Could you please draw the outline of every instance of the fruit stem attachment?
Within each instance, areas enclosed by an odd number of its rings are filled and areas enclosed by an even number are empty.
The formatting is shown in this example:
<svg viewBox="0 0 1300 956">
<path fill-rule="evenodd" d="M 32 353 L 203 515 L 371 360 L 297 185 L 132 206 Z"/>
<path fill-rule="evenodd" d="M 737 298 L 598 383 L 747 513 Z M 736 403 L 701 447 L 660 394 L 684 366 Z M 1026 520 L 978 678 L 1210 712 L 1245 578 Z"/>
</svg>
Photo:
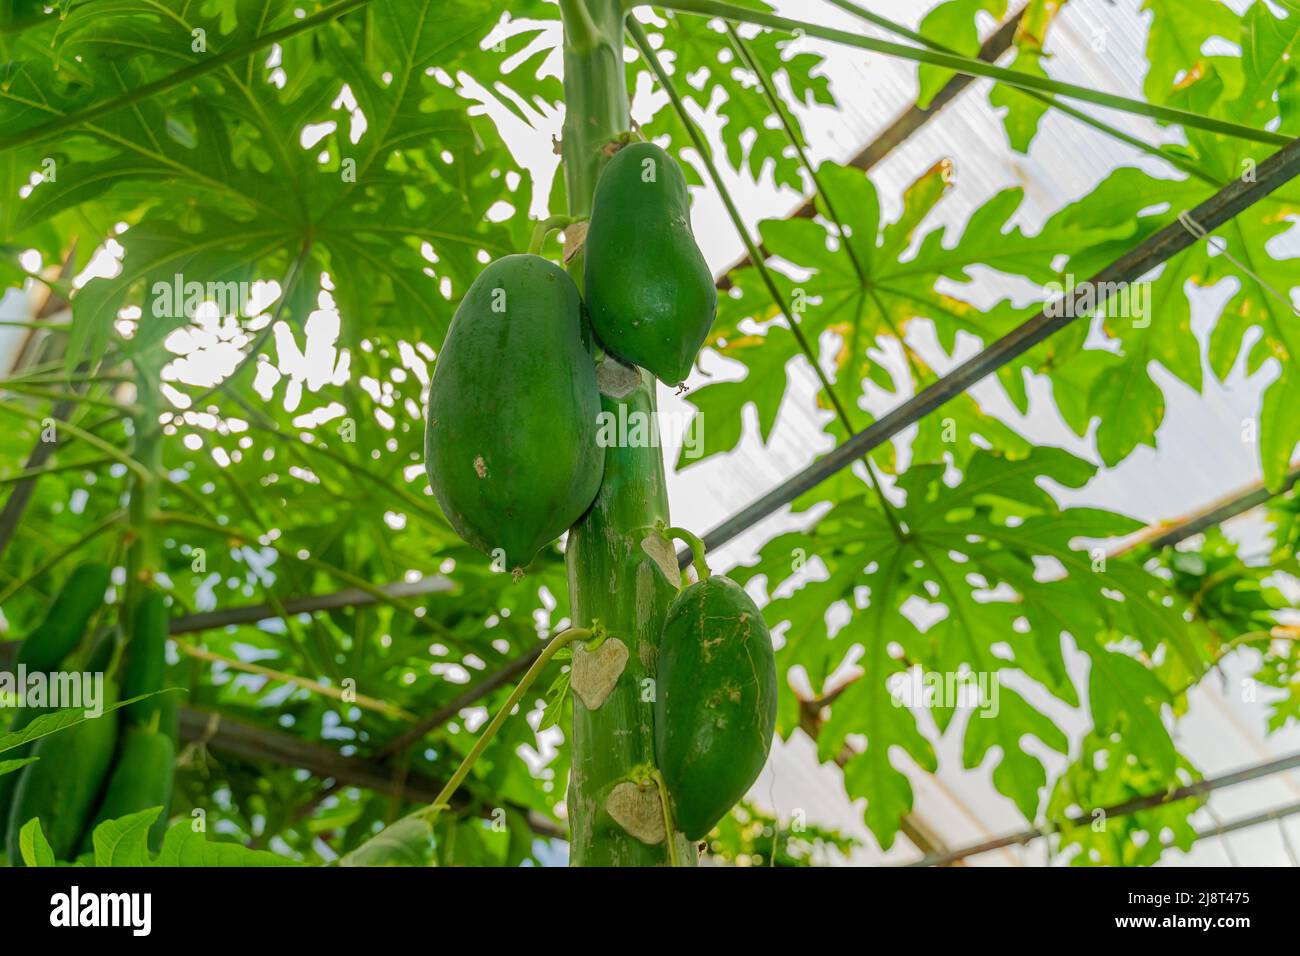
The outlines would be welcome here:
<svg viewBox="0 0 1300 956">
<path fill-rule="evenodd" d="M 449 801 L 466 777 L 473 766 L 532 684 L 559 650 L 575 640 L 588 640 L 598 635 L 596 630 L 584 628 L 569 628 L 554 636 L 523 676 L 505 703 L 487 726 L 452 776 L 439 793 L 432 804 L 412 815 L 431 822 L 441 810 L 449 806 Z"/>
<path fill-rule="evenodd" d="M 572 225 L 576 220 L 570 216 L 557 214 L 540 221 L 534 229 L 527 250 L 529 254 L 539 255 L 549 234 L 553 231 Z"/>
<path fill-rule="evenodd" d="M 706 580 L 712 575 L 705 559 L 705 545 L 700 538 L 684 528 L 674 526 L 666 528 L 664 532 L 665 537 L 682 541 L 690 548 L 692 555 L 692 563 L 700 580 Z"/>
</svg>

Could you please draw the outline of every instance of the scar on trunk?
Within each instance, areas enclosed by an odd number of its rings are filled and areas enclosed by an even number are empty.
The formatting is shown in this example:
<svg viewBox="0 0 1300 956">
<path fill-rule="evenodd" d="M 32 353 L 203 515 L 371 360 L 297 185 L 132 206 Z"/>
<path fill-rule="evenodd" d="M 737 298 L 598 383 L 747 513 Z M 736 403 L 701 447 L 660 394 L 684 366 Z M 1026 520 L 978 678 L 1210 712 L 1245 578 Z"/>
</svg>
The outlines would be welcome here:
<svg viewBox="0 0 1300 956">
<path fill-rule="evenodd" d="M 641 385 L 641 376 L 639 371 L 621 363 L 607 354 L 596 368 L 596 378 L 599 391 L 610 398 L 621 399 L 631 394 Z"/>
<path fill-rule="evenodd" d="M 610 817 L 633 837 L 648 845 L 655 845 L 665 841 L 665 828 L 663 810 L 657 788 L 651 784 L 643 786 L 625 780 L 614 787 L 605 801 L 605 808 Z"/>
<path fill-rule="evenodd" d="M 608 638 L 596 651 L 588 651 L 584 645 L 579 643 L 574 647 L 571 686 L 574 692 L 590 711 L 600 707 L 616 685 L 625 668 L 629 654 L 627 646 L 617 638 Z"/>
</svg>

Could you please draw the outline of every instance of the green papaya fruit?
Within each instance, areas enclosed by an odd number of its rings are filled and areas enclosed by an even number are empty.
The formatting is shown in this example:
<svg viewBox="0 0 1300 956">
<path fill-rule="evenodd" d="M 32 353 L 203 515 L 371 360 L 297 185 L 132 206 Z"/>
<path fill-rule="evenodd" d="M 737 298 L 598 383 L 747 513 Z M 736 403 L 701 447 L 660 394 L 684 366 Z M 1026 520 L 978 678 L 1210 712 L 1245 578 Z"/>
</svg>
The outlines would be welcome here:
<svg viewBox="0 0 1300 956">
<path fill-rule="evenodd" d="M 585 244 L 585 300 L 593 327 L 601 342 L 615 355 L 649 371 L 666 384 L 674 387 L 687 377 L 713 323 L 717 299 L 715 282 L 691 230 L 689 197 L 684 176 L 673 158 L 652 143 L 627 145 L 612 157 L 598 178 Z"/>
<path fill-rule="evenodd" d="M 122 678 L 122 699 L 126 700 L 140 695 L 153 693 L 161 689 L 165 663 L 165 646 L 169 631 L 169 617 L 163 593 L 150 589 L 141 598 L 135 609 L 132 638 L 127 648 L 127 656 Z M 127 723 L 133 727 L 148 723 L 159 709 L 161 697 L 155 696 L 127 705 L 124 709 Z"/>
<path fill-rule="evenodd" d="M 120 628 L 115 624 L 113 627 L 105 628 L 98 633 L 91 642 L 84 664 L 81 669 L 92 673 L 107 672 L 111 666 L 120 634 Z M 64 662 L 67 667 L 73 666 L 75 660 L 69 659 Z"/>
<path fill-rule="evenodd" d="M 30 632 L 19 648 L 15 663 L 24 665 L 28 673 L 48 673 L 56 670 L 81 641 L 90 618 L 102 604 L 110 581 L 110 569 L 99 562 L 88 562 L 79 566 L 71 573 L 52 603 L 43 621 Z M 52 707 L 21 706 L 16 709 L 5 732 L 16 732 L 25 728 L 37 717 L 55 711 Z M 7 821 L 19 775 L 12 773 L 0 776 L 0 831 Z M 28 744 L 3 754 L 4 759 L 20 759 L 30 755 L 35 744 Z"/>
<path fill-rule="evenodd" d="M 166 829 L 174 783 L 175 743 L 167 733 L 147 727 L 130 727 L 126 730 L 102 800 L 91 824 L 86 828 L 81 845 L 81 852 L 93 852 L 93 830 L 101 823 L 154 807 L 162 807 L 162 812 L 150 828 L 148 838 L 149 847 L 155 852 L 160 848 Z"/>
<path fill-rule="evenodd" d="M 96 562 L 86 562 L 74 570 L 52 603 L 45 618 L 24 640 L 17 655 L 17 663 L 25 666 L 29 672 L 54 670 L 80 643 L 91 615 L 103 605 L 105 594 L 110 582 L 110 571 L 108 567 Z"/>
<path fill-rule="evenodd" d="M 178 739 L 179 731 L 179 707 L 178 696 L 180 692 L 175 690 L 171 690 L 156 698 L 159 702 L 157 708 L 159 732 L 171 738 L 174 744 Z"/>
<path fill-rule="evenodd" d="M 581 301 L 575 284 L 561 268 L 535 255 L 511 255 L 493 262 L 474 281 L 454 315 L 431 381 L 425 439 L 426 470 L 435 496 L 453 527 L 465 540 L 486 553 L 504 552 L 505 568 L 518 572 L 532 561 L 537 552 L 573 524 L 593 502 L 604 472 L 604 452 L 596 440 L 600 404 L 593 363 L 581 340 Z"/>
<path fill-rule="evenodd" d="M 0 776 L 0 835 L 3 835 L 21 771 L 17 771 Z M 4 733 L 15 733 L 24 729 L 38 717 L 54 712 L 56 708 L 45 706 L 24 706 L 16 708 L 13 718 L 8 727 L 4 729 Z M 31 755 L 36 743 L 28 743 L 0 754 L 0 760 L 22 759 Z"/>
<path fill-rule="evenodd" d="M 38 740 L 33 751 L 38 760 L 20 771 L 6 827 L 6 853 L 11 865 L 20 865 L 19 832 L 30 819 L 38 818 L 57 860 L 69 860 L 77 848 L 83 830 L 101 792 L 113 758 L 118 732 L 118 715 L 114 712 L 92 718 Z M 104 708 L 111 706 L 119 699 L 115 682 L 107 677 L 104 682 Z"/>
<path fill-rule="evenodd" d="M 761 613 L 742 587 L 724 577 L 712 576 L 685 589 L 671 604 L 666 617 L 659 651 L 654 718 L 656 759 L 670 796 L 676 825 L 690 840 L 702 839 L 754 783 L 766 760 L 774 732 L 777 702 L 774 654 L 770 634 Z"/>
</svg>

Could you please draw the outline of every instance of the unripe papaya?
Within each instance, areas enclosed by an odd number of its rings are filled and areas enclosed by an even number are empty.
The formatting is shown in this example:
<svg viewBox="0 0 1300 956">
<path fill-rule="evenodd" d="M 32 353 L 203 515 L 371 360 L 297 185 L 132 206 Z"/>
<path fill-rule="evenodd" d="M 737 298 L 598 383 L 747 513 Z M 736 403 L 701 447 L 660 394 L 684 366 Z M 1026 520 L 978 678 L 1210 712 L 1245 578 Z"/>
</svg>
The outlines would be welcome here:
<svg viewBox="0 0 1300 956">
<path fill-rule="evenodd" d="M 652 143 L 637 143 L 625 147 L 613 156 L 598 178 L 585 245 L 585 299 L 593 328 L 602 343 L 616 356 L 650 371 L 667 385 L 677 385 L 687 377 L 713 322 L 717 302 L 715 282 L 691 230 L 689 197 L 684 176 L 673 158 Z"/>
<path fill-rule="evenodd" d="M 169 631 L 169 618 L 163 594 L 159 591 L 148 590 L 135 607 L 132 638 L 127 649 L 127 658 L 122 679 L 122 699 L 126 700 L 146 694 L 152 694 L 160 689 L 165 668 L 165 646 Z M 161 697 L 153 696 L 127 705 L 124 709 L 127 724 L 137 726 L 148 723 L 160 707 Z"/>
<path fill-rule="evenodd" d="M 176 744 L 179 734 L 179 718 L 178 691 L 169 691 L 156 698 L 159 702 L 157 708 L 158 732 L 167 736 Z"/>
<path fill-rule="evenodd" d="M 91 673 L 108 672 L 114 656 L 120 632 L 120 627 L 116 625 L 110 628 L 103 628 L 91 641 L 84 665 L 80 668 Z M 70 658 L 65 662 L 65 666 L 72 666 L 74 660 Z"/>
<path fill-rule="evenodd" d="M 110 582 L 109 567 L 96 562 L 87 562 L 77 567 L 70 575 L 51 605 L 44 619 L 24 640 L 18 652 L 17 663 L 25 666 L 29 672 L 46 672 L 56 669 L 65 656 L 75 649 L 81 640 L 91 615 L 103 605 L 106 590 Z"/>
<path fill-rule="evenodd" d="M 659 652 L 654 718 L 656 760 L 670 795 L 676 825 L 691 841 L 703 838 L 753 784 L 767 759 L 774 731 L 777 704 L 774 653 L 769 632 L 759 609 L 740 586 L 724 577 L 712 576 L 685 589 L 671 604 L 665 620 Z"/>
<path fill-rule="evenodd" d="M 101 792 L 114 754 L 119 724 L 117 713 L 105 713 L 38 740 L 32 754 L 40 759 L 21 769 L 6 827 L 6 853 L 11 866 L 20 864 L 19 831 L 31 818 L 38 817 L 56 859 L 69 860 L 77 848 L 80 837 Z M 107 678 L 104 682 L 104 708 L 111 706 L 119 699 L 114 681 Z"/>
<path fill-rule="evenodd" d="M 155 807 L 162 807 L 162 812 L 149 829 L 148 842 L 151 850 L 158 851 L 165 833 L 174 784 L 175 745 L 171 737 L 164 732 L 147 727 L 129 727 L 125 732 L 115 765 L 97 813 L 84 834 L 81 846 L 82 852 L 93 851 L 93 829 L 102 823 Z"/>
<path fill-rule="evenodd" d="M 4 834 L 21 771 L 0 775 L 0 838 Z M 55 712 L 57 708 L 46 706 L 36 706 L 27 705 L 16 708 L 11 722 L 4 732 L 9 733 L 16 733 L 24 729 L 37 718 Z M 0 760 L 19 759 L 31 756 L 36 743 L 27 743 L 4 753 Z"/>
<path fill-rule="evenodd" d="M 24 666 L 28 673 L 55 671 L 82 640 L 86 626 L 94 612 L 103 605 L 106 590 L 110 582 L 110 570 L 106 565 L 96 562 L 87 562 L 74 569 L 51 604 L 43 621 L 30 632 L 19 648 L 16 663 Z M 7 820 L 18 778 L 17 772 L 0 776 L 0 832 Z M 16 732 L 23 729 L 37 717 L 53 712 L 56 708 L 24 706 L 16 709 L 7 731 Z M 29 756 L 35 744 L 27 744 L 4 754 L 5 759 L 17 759 Z"/>
<path fill-rule="evenodd" d="M 507 569 L 518 571 L 529 564 L 538 551 L 572 525 L 593 502 L 603 476 L 604 452 L 596 440 L 600 403 L 593 362 L 581 340 L 581 301 L 575 284 L 559 266 L 534 255 L 511 255 L 493 262 L 474 281 L 454 315 L 431 381 L 425 439 L 426 470 L 435 496 L 454 529 L 469 543 L 490 555 L 503 551 Z"/>
</svg>

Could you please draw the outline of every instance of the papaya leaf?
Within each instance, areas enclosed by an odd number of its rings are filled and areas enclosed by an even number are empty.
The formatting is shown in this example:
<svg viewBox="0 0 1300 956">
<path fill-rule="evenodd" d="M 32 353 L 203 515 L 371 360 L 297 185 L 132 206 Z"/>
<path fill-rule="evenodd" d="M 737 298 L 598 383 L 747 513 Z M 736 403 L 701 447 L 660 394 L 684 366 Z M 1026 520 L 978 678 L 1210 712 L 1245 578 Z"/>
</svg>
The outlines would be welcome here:
<svg viewBox="0 0 1300 956">
<path fill-rule="evenodd" d="M 994 107 L 1004 109 L 1002 120 L 1010 146 L 1018 153 L 1027 154 L 1038 130 L 1040 122 L 1050 109 L 1050 105 L 1011 88 L 999 85 L 990 90 L 990 101 Z M 1037 48 L 1019 48 L 1009 68 L 1044 78 L 1048 76 L 1042 65 L 1045 55 Z"/>
<path fill-rule="evenodd" d="M 99 719 L 125 706 L 163 693 L 174 692 L 178 688 L 167 688 L 124 700 L 103 708 L 100 714 L 93 717 L 88 716 L 83 708 L 66 708 L 36 717 L 30 723 L 20 730 L 0 735 L 0 753 L 15 749 L 33 741 L 69 728 L 89 719 Z"/>
<path fill-rule="evenodd" d="M 43 832 L 38 818 L 33 818 L 22 825 L 19 834 L 19 852 L 24 865 L 34 867 L 53 867 L 58 865 L 51 847 Z"/>
<path fill-rule="evenodd" d="M 1163 419 L 1164 401 L 1151 377 L 1150 364 L 1156 362 L 1195 389 L 1202 386 L 1201 348 L 1192 329 L 1189 286 L 1212 287 L 1229 280 L 1236 288 L 1225 300 L 1210 333 L 1207 361 L 1215 376 L 1224 382 L 1241 359 L 1249 376 L 1272 360 L 1278 374 L 1266 388 L 1258 429 L 1258 453 L 1268 486 L 1279 487 L 1300 436 L 1300 376 L 1294 356 L 1300 353 L 1294 310 L 1285 299 L 1296 285 L 1294 225 L 1288 219 L 1300 209 L 1300 190 L 1290 187 L 1277 191 L 1262 208 L 1248 210 L 1219 229 L 1209 244 L 1201 240 L 1168 261 L 1158 276 L 1114 300 L 1120 306 L 1104 312 L 1103 329 L 1120 349 L 1107 359 L 1087 352 L 1033 350 L 1027 360 L 1031 368 L 1047 370 L 1059 395 L 1078 384 L 1082 375 L 1070 370 L 1070 362 L 1086 361 L 1088 388 L 1087 415 L 1066 413 L 1066 419 L 1082 435 L 1091 417 L 1099 414 L 1098 450 L 1108 466 L 1119 462 L 1139 444 L 1154 445 L 1154 434 Z M 1169 220 L 1174 211 L 1192 208 L 1208 193 L 1202 184 L 1154 179 L 1139 171 L 1121 169 L 1110 175 L 1089 198 L 1059 212 L 1041 233 L 1058 239 L 1068 275 L 1081 282 L 1110 250 L 1095 244 L 1087 250 L 1077 244 L 1084 235 L 1094 237 L 1125 210 L 1139 237 Z M 1203 163 L 1229 179 L 1252 157 L 1232 144 L 1192 135 Z M 1191 84 L 1201 88 L 1209 78 Z M 1118 233 L 1115 241 L 1131 242 Z"/>
<path fill-rule="evenodd" d="M 433 833 L 431 825 L 425 819 L 407 818 L 396 822 L 371 838 L 356 849 L 340 858 L 337 865 L 344 867 L 394 866 L 428 866 L 431 857 Z"/>
<path fill-rule="evenodd" d="M 159 866 L 167 867 L 216 866 L 292 866 L 294 862 L 270 852 L 249 849 L 239 844 L 209 841 L 204 834 L 194 832 L 190 821 L 180 820 L 166 832 L 161 850 L 155 858 L 148 851 L 149 828 L 163 810 L 159 806 L 98 824 L 93 834 L 94 866 L 101 867 Z"/>
<path fill-rule="evenodd" d="M 543 713 L 542 718 L 537 727 L 537 732 L 540 733 L 550 727 L 558 725 L 563 717 L 568 698 L 572 673 L 571 668 L 561 670 L 546 692 L 547 705 Z"/>
<path fill-rule="evenodd" d="M 770 172 L 774 184 L 802 191 L 805 187 L 800 161 L 781 136 L 765 135 L 772 112 L 755 77 L 741 67 L 726 31 L 705 18 L 667 14 L 661 31 L 666 49 L 672 51 L 668 63 L 683 97 L 699 111 L 693 118 L 715 111 L 722 121 L 720 132 L 729 166 L 758 180 Z M 786 81 L 797 103 L 805 107 L 835 105 L 828 79 L 817 72 L 823 58 L 812 52 L 791 53 L 786 49 L 792 42 L 790 38 L 764 29 L 745 41 L 753 58 L 767 75 Z M 667 135 L 678 152 L 691 145 L 682 122 L 674 110 L 661 110 L 646 127 L 648 135 Z M 637 73 L 646 69 L 640 61 L 629 65 L 629 89 L 635 89 Z M 690 163 L 685 163 L 682 170 L 693 180 L 699 179 Z M 798 113 L 786 110 L 797 130 L 800 123 Z M 771 11 L 769 4 L 758 2 L 749 5 Z"/>
<path fill-rule="evenodd" d="M 942 44 L 954 52 L 967 56 L 976 56 L 981 45 L 976 17 L 981 11 L 1001 20 L 1007 8 L 1006 0 L 947 0 L 931 9 L 921 21 L 918 32 L 929 39 Z M 952 71 L 926 64 L 918 66 L 919 91 L 916 104 L 923 108 L 928 107 L 935 96 L 955 75 Z"/>
<path fill-rule="evenodd" d="M 970 770 L 979 767 L 995 746 L 1001 751 L 1001 758 L 993 768 L 993 782 L 998 791 L 1010 797 L 1027 820 L 1037 819 L 1040 802 L 1046 793 L 1047 778 L 1044 766 L 1024 748 L 1025 736 L 1034 737 L 1062 755 L 1069 752 L 1068 742 L 1064 734 L 1054 722 L 1009 688 L 999 687 L 997 700 L 971 715 L 963 740 L 963 766 Z"/>
<path fill-rule="evenodd" d="M 878 349 L 902 340 L 914 318 L 933 322 L 941 346 L 952 352 L 962 331 L 989 340 L 1010 330 L 1037 310 L 1013 308 L 1006 299 L 983 310 L 939 288 L 941 279 L 964 283 L 971 281 L 970 269 L 978 264 L 1048 282 L 1054 249 L 1049 240 L 1026 236 L 1009 222 L 1023 198 L 1019 189 L 998 193 L 972 215 L 957 242 L 949 243 L 944 226 L 925 233 L 914 256 L 910 253 L 922 224 L 949 188 L 941 166 L 929 170 L 907 189 L 900 218 L 881 227 L 876 189 L 864 172 L 827 163 L 818 168 L 819 182 L 850 235 L 837 237 L 825 225 L 808 219 L 768 220 L 760 224 L 764 243 L 775 257 L 810 275 L 796 281 L 774 267 L 769 270 L 787 307 L 792 311 L 806 340 L 815 346 L 827 336 L 837 343 L 833 353 L 817 356 L 857 430 L 869 423 L 857 409 L 866 379 L 890 391 L 912 391 L 937 377 L 918 356 L 906 351 L 912 382 L 905 385 L 879 379 Z M 752 402 L 758 407 L 761 436 L 766 442 L 788 387 L 756 389 L 757 382 L 775 380 L 800 351 L 756 268 L 734 272 L 732 291 L 721 300 L 710 343 L 720 356 L 743 364 L 749 371 L 742 380 L 710 383 L 693 390 L 686 399 L 697 407 L 705 424 L 704 457 L 734 448 L 742 436 L 742 410 Z M 1008 442 L 1013 451 L 1025 443 L 965 400 L 950 411 L 966 433 Z M 827 432 L 841 441 L 846 433 L 838 420 L 826 426 Z M 832 396 L 818 395 L 823 408 L 832 408 Z M 942 424 L 938 417 L 926 429 Z"/>
<path fill-rule="evenodd" d="M 1215 0 L 1144 0 L 1142 10 L 1151 14 L 1151 25 L 1147 35 L 1146 53 L 1150 66 L 1144 81 L 1144 95 L 1149 102 L 1166 102 L 1180 80 L 1196 74 L 1212 60 L 1204 51 L 1206 41 L 1214 37 L 1235 40 L 1240 31 L 1240 18 L 1230 7 Z"/>
<path fill-rule="evenodd" d="M 1244 352 L 1247 374 L 1253 374 L 1272 358 L 1280 373 L 1266 390 L 1259 426 L 1259 455 L 1267 484 L 1278 488 L 1300 436 L 1300 418 L 1292 413 L 1300 399 L 1300 379 L 1295 372 L 1300 339 L 1295 334 L 1295 311 L 1289 300 L 1296 284 L 1293 216 L 1300 207 L 1300 190 L 1290 184 L 1219 229 L 1211 243 L 1199 242 L 1170 261 L 1150 287 L 1151 313 L 1106 318 L 1106 331 L 1120 343 L 1122 358 L 1094 380 L 1092 408 L 1102 411 L 1097 443 L 1104 462 L 1114 465 L 1140 443 L 1150 444 L 1163 416 L 1163 403 L 1147 369 L 1153 359 L 1194 388 L 1201 386 L 1200 349 L 1191 330 L 1190 304 L 1184 289 L 1189 283 L 1208 288 L 1229 279 L 1238 289 L 1224 303 L 1211 332 L 1208 361 L 1217 378 L 1225 380 Z M 1168 3 L 1152 0 L 1145 5 L 1154 15 L 1147 45 L 1151 66 L 1146 82 L 1148 98 L 1262 125 L 1278 118 L 1289 63 L 1300 49 L 1300 16 L 1276 17 L 1266 4 L 1253 4 L 1242 19 L 1219 3 Z M 1067 218 L 1079 223 L 1081 214 L 1126 214 L 1135 222 L 1166 222 L 1172 213 L 1195 206 L 1208 193 L 1206 185 L 1153 179 L 1135 170 L 1118 170 L 1098 189 L 1108 197 L 1103 205 L 1094 196 L 1062 212 L 1043 231 L 1052 235 Z M 1263 156 L 1259 149 L 1227 138 L 1188 130 L 1188 153 L 1198 166 L 1224 182 L 1250 174 Z M 1200 51 L 1212 36 L 1240 43 L 1243 57 L 1208 56 Z M 1069 269 L 1079 276 L 1090 274 L 1092 263 L 1071 254 Z M 1115 414 L 1118 407 L 1136 408 L 1140 414 Z M 1246 346 L 1252 328 L 1264 333 Z M 1153 208 L 1162 210 L 1153 217 L 1142 212 Z"/>
<path fill-rule="evenodd" d="M 1079 809 L 1105 808 L 1173 786 L 1191 782 L 1200 776 L 1184 761 L 1178 761 L 1178 777 L 1130 758 L 1122 726 L 1099 728 L 1085 737 L 1079 754 L 1055 783 L 1045 814 L 1048 820 L 1062 825 L 1055 839 L 1057 853 L 1069 856 L 1070 865 L 1140 866 L 1154 864 L 1168 846 L 1189 850 L 1197 837 L 1189 818 L 1204 803 L 1203 799 L 1187 799 L 1116 818 L 1094 811 L 1081 823 L 1072 825 L 1064 822 Z"/>
<path fill-rule="evenodd" d="M 876 573 L 865 576 L 864 583 L 872 592 L 872 602 L 836 637 L 861 642 L 865 649 L 863 661 L 864 676 L 852 684 L 838 698 L 818 739 L 818 751 L 823 760 L 833 758 L 845 746 L 849 733 L 860 734 L 866 737 L 866 747 L 844 763 L 845 787 L 850 796 L 867 798 L 866 821 L 883 848 L 891 846 L 901 819 L 912 805 L 912 789 L 907 777 L 890 762 L 890 747 L 899 746 L 921 767 L 933 773 L 938 767 L 932 744 L 920 732 L 911 711 L 898 706 L 886 683 L 890 676 L 900 672 L 903 666 L 889 655 L 889 642 L 910 625 L 897 616 L 898 581 L 905 572 L 901 553 L 882 562 Z"/>
<path fill-rule="evenodd" d="M 37 761 L 40 757 L 28 757 L 18 759 L 0 760 L 0 776 L 19 770 L 28 765 Z"/>
<path fill-rule="evenodd" d="M 4 236 L 24 237 L 74 209 L 99 208 L 129 227 L 112 229 L 125 253 L 120 273 L 88 283 L 75 298 L 68 363 L 101 357 L 114 337 L 113 322 L 124 306 L 141 307 L 142 345 L 157 341 L 193 315 L 192 302 L 182 314 L 174 304 L 159 323 L 156 285 L 180 276 L 205 288 L 232 282 L 297 280 L 287 317 L 305 320 L 317 297 L 320 270 L 336 275 L 335 299 L 356 324 L 374 325 L 367 315 L 444 332 L 456 297 L 470 284 L 483 249 L 497 257 L 517 247 L 507 228 L 487 218 L 497 176 L 514 167 L 501 149 L 484 146 L 458 95 L 433 78 L 434 67 L 454 74 L 461 58 L 482 59 L 473 41 L 490 31 L 500 12 L 488 2 L 459 4 L 449 13 L 431 0 L 375 0 L 367 15 L 381 36 L 382 71 L 357 35 L 358 18 L 346 17 L 316 33 L 317 44 L 289 43 L 281 50 L 282 69 L 293 81 L 275 85 L 271 68 L 253 60 L 225 66 L 197 82 L 208 95 L 156 97 L 78 128 L 68 152 L 48 157 L 40 143 L 16 152 L 34 166 L 50 158 L 55 174 L 36 184 Z M 60 36 L 98 80 L 101 95 L 124 92 L 189 59 L 192 30 L 234 44 L 268 25 L 259 5 L 242 0 L 226 9 L 230 22 L 188 8 L 175 18 L 159 18 L 146 2 L 115 3 L 109 17 L 88 15 L 79 7 Z M 0 124 L 17 129 L 40 124 L 27 83 L 63 91 L 46 59 L 23 47 L 16 88 L 0 99 Z M 158 203 L 159 186 L 185 190 L 189 203 Z M 480 214 L 468 219 L 456 212 L 460 201 L 482 203 Z M 47 116 L 74 108 L 41 95 Z M 356 106 L 349 108 L 339 94 L 339 77 L 347 83 Z M 321 55 L 329 55 L 335 74 L 317 69 Z M 359 136 L 354 119 L 363 112 L 367 125 Z M 312 136 L 310 148 L 293 138 Z"/>
<path fill-rule="evenodd" d="M 887 755 L 896 744 L 922 769 L 933 765 L 932 745 L 896 693 L 899 682 L 928 675 L 974 681 L 980 692 L 977 703 L 947 698 L 924 702 L 944 734 L 960 709 L 972 711 L 962 725 L 964 761 L 969 768 L 981 764 L 995 745 L 1003 752 L 992 774 L 994 783 L 1031 821 L 1046 792 L 1047 775 L 1040 759 L 1020 743 L 1027 734 L 1064 754 L 1069 743 L 1053 722 L 1004 684 L 1001 674 L 1017 671 L 1069 706 L 1078 706 L 1081 698 L 1065 667 L 1064 644 L 1067 637 L 1093 660 L 1088 701 L 1097 727 L 1125 721 L 1125 740 L 1135 757 L 1158 774 L 1172 775 L 1176 753 L 1160 711 L 1173 697 L 1152 668 L 1123 650 L 1124 642 L 1138 642 L 1153 658 L 1164 645 L 1196 676 L 1205 670 L 1207 634 L 1165 601 L 1161 581 L 1135 562 L 1099 559 L 1079 543 L 1121 537 L 1140 528 L 1138 521 L 1092 508 L 1059 508 L 1043 481 L 1079 489 L 1092 478 L 1096 467 L 1059 449 L 1039 448 L 1014 459 L 982 450 L 972 455 L 957 483 L 948 482 L 942 464 L 914 464 L 897 482 L 907 501 L 895 513 L 906 536 L 898 540 L 882 514 L 862 497 L 839 501 L 806 532 L 782 535 L 768 544 L 750 573 L 764 573 L 775 596 L 763 611 L 770 625 L 784 636 L 777 666 L 804 669 L 817 696 L 844 679 L 830 677 L 848 666 L 863 673 L 834 696 L 817 739 L 820 758 L 843 763 L 849 795 L 867 799 L 867 823 L 886 848 L 912 803 L 906 775 Z M 791 568 L 789 553 L 799 545 L 826 569 L 823 575 Z M 846 613 L 849 621 L 834 630 L 830 617 Z M 787 710 L 780 716 L 782 733 L 793 730 Z"/>
</svg>

